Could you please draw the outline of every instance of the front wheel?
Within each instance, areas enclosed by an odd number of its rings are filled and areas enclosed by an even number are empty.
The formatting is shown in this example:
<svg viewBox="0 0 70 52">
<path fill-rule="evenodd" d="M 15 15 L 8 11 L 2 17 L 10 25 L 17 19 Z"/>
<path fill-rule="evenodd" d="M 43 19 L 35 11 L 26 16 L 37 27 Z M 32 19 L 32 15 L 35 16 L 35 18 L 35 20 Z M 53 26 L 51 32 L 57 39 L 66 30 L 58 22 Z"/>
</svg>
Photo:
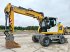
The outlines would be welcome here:
<svg viewBox="0 0 70 52">
<path fill-rule="evenodd" d="M 50 44 L 50 40 L 51 41 L 49 37 L 45 36 L 43 37 L 41 37 L 39 42 L 40 42 L 41 45 L 46 47 L 47 46 L 51 45 Z"/>
</svg>

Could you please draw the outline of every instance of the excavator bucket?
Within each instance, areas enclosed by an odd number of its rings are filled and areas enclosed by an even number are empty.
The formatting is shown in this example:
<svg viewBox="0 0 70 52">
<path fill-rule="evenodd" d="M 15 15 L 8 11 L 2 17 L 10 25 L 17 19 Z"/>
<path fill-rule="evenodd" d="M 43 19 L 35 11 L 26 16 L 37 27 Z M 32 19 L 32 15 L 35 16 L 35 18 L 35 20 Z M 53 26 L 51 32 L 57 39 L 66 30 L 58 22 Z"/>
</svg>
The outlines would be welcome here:
<svg viewBox="0 0 70 52">
<path fill-rule="evenodd" d="M 5 45 L 7 49 L 8 47 L 8 49 L 15 48 L 20 48 L 20 45 L 14 41 L 6 41 Z"/>
<path fill-rule="evenodd" d="M 6 41 L 5 44 L 6 48 L 10 49 L 13 48 L 20 48 L 20 45 L 14 41 L 14 37 L 13 34 L 12 34 L 7 31 L 6 31 L 3 33 L 7 36 L 5 37 Z"/>
</svg>

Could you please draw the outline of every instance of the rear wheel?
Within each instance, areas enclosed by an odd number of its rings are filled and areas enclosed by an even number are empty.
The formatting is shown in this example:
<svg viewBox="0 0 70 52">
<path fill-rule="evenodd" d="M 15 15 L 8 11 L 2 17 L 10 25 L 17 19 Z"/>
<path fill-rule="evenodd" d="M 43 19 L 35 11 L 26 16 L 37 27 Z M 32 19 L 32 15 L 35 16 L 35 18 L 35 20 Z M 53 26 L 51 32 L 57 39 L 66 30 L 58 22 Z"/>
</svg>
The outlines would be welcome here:
<svg viewBox="0 0 70 52">
<path fill-rule="evenodd" d="M 65 37 L 64 36 L 60 36 L 59 42 L 60 44 L 64 44 L 65 42 Z"/>
<path fill-rule="evenodd" d="M 45 47 L 50 45 L 50 41 L 51 41 L 49 37 L 48 36 L 44 36 L 40 38 L 40 41 L 39 41 L 42 46 L 46 46 Z"/>
</svg>

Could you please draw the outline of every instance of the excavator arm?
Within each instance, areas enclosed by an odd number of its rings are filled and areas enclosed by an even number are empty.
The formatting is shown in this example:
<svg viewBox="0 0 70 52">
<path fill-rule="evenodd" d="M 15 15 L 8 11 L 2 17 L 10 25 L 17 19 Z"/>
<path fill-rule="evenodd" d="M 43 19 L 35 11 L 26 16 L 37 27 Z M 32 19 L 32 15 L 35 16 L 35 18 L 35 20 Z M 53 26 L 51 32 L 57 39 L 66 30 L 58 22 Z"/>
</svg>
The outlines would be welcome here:
<svg viewBox="0 0 70 52">
<path fill-rule="evenodd" d="M 18 14 L 26 15 L 26 16 L 30 16 L 30 17 L 36 18 L 39 22 L 41 22 L 44 16 L 42 12 L 38 12 L 31 9 L 27 9 L 19 6 L 18 8 L 17 6 L 14 6 L 9 3 L 6 7 L 4 11 L 5 12 L 6 18 L 9 18 L 9 26 L 11 27 L 9 29 L 10 29 L 10 31 L 13 33 L 14 32 L 14 13 L 18 13 Z M 7 26 L 7 24 L 5 26 Z M 7 19 L 6 20 L 7 21 Z M 7 23 L 7 22 L 6 23 Z M 5 29 L 6 29 L 6 28 Z"/>
</svg>

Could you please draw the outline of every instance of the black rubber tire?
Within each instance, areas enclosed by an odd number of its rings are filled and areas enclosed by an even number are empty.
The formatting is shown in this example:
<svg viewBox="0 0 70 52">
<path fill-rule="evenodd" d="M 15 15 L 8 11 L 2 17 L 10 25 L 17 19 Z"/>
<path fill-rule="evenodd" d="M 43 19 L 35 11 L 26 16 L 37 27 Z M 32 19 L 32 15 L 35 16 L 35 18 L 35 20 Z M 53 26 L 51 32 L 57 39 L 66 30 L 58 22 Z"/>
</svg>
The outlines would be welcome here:
<svg viewBox="0 0 70 52">
<path fill-rule="evenodd" d="M 36 37 L 36 35 L 33 35 L 32 38 L 33 42 L 39 42 L 39 41 Z"/>
<path fill-rule="evenodd" d="M 61 44 L 64 44 L 65 42 L 65 37 L 63 36 L 61 36 L 59 40 L 60 45 Z"/>
<path fill-rule="evenodd" d="M 44 36 L 42 37 L 41 37 L 39 41 L 42 46 L 46 47 L 50 45 L 51 40 L 48 38 L 50 37 Z M 46 43 L 46 41 L 47 41 L 47 42 Z"/>
</svg>

